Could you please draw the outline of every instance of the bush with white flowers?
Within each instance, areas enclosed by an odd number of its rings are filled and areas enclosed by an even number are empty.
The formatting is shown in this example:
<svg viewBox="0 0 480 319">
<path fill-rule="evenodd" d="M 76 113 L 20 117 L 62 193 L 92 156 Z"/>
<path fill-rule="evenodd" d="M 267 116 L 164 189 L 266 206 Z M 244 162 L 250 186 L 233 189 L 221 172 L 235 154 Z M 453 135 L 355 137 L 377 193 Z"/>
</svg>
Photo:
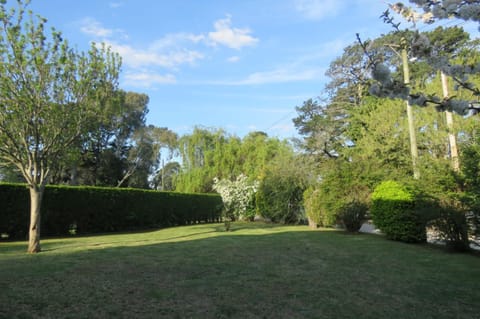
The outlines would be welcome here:
<svg viewBox="0 0 480 319">
<path fill-rule="evenodd" d="M 253 220 L 255 213 L 255 194 L 258 188 L 258 181 L 249 181 L 246 175 L 241 174 L 233 181 L 226 179 L 222 179 L 214 178 L 214 182 L 213 189 L 221 195 L 224 206 L 224 217 L 231 220 L 245 219 L 246 220 Z"/>
</svg>

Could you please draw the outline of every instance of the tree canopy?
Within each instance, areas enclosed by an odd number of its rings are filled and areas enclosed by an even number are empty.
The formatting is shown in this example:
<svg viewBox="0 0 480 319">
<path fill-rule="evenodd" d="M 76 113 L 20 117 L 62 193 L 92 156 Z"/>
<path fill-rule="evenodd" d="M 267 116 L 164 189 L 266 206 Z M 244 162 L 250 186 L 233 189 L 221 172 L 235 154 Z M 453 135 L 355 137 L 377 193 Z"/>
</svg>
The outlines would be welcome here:
<svg viewBox="0 0 480 319">
<path fill-rule="evenodd" d="M 39 240 L 40 230 L 40 207 L 43 191 L 54 166 L 67 154 L 70 147 L 75 143 L 85 130 L 90 122 L 117 88 L 117 81 L 120 63 L 120 58 L 103 45 L 92 44 L 88 52 L 78 52 L 70 46 L 60 33 L 53 28 L 50 33 L 45 30 L 46 19 L 26 11 L 29 1 L 19 1 L 17 8 L 7 9 L 4 0 L 0 5 L 0 108 L 0 159 L 17 167 L 29 185 L 31 194 L 31 218 L 29 252 L 36 252 L 40 250 Z"/>
</svg>

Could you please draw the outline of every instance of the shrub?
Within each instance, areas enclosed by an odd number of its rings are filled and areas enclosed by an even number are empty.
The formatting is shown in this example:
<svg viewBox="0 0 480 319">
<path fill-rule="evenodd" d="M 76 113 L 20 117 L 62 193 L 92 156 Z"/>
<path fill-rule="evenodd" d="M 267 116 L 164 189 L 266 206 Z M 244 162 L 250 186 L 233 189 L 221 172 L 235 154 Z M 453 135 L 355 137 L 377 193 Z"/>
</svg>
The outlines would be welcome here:
<svg viewBox="0 0 480 319">
<path fill-rule="evenodd" d="M 273 222 L 288 224 L 301 222 L 303 218 L 302 195 L 304 190 L 303 186 L 299 184 L 297 179 L 293 176 L 270 175 L 264 178 L 260 184 L 256 197 L 256 202 L 258 214 L 269 219 Z"/>
<path fill-rule="evenodd" d="M 335 222 L 335 215 L 334 210 L 330 210 L 325 208 L 326 204 L 322 201 L 321 190 L 311 185 L 303 194 L 303 203 L 306 215 L 309 221 L 309 223 L 312 227 L 318 225 L 324 227 L 333 226 Z"/>
<path fill-rule="evenodd" d="M 77 234 L 93 233 L 142 229 L 206 222 L 219 222 L 222 204 L 221 197 L 216 194 L 188 194 L 169 192 L 161 192 L 148 190 L 90 187 L 47 186 L 42 205 L 42 234 L 46 236 L 69 234 L 74 229 Z M 7 233 L 10 238 L 24 238 L 28 229 L 28 215 L 29 207 L 28 190 L 25 185 L 0 184 L 0 202 L 2 206 L 0 213 L 0 234 Z"/>
<path fill-rule="evenodd" d="M 436 219 L 429 222 L 429 225 L 433 227 L 439 233 L 440 239 L 442 239 L 450 250 L 457 251 L 466 251 L 470 249 L 469 245 L 468 230 L 468 225 L 466 220 L 465 215 L 457 211 L 453 210 L 446 209 L 440 213 L 440 217 Z"/>
<path fill-rule="evenodd" d="M 467 208 L 457 199 L 453 196 L 446 194 L 439 198 L 432 197 L 422 209 L 422 213 L 429 218 L 427 225 L 434 231 L 439 239 L 445 242 L 447 248 L 453 251 L 466 251 L 470 249 L 469 244 L 469 224 L 467 218 Z"/>
<path fill-rule="evenodd" d="M 372 195 L 372 200 L 371 213 L 373 222 L 389 239 L 412 243 L 426 241 L 426 221 L 415 208 L 415 196 L 413 192 L 403 185 L 394 181 L 385 181 L 376 187 Z"/>
<path fill-rule="evenodd" d="M 237 177 L 235 181 L 231 181 L 226 179 L 219 180 L 215 177 L 213 188 L 215 190 L 221 195 L 224 206 L 223 215 L 230 220 L 242 219 L 252 221 L 255 216 L 255 194 L 257 191 L 258 185 L 257 181 L 249 182 L 247 176 L 242 174 Z"/>
<path fill-rule="evenodd" d="M 308 222 L 310 227 L 315 228 L 320 224 L 320 219 L 321 215 L 320 210 L 320 206 L 318 192 L 312 185 L 303 193 L 303 202 L 306 218 L 307 216 Z"/>
<path fill-rule="evenodd" d="M 358 232 L 364 222 L 365 222 L 368 209 L 368 206 L 364 203 L 355 200 L 351 202 L 344 205 L 340 210 L 338 214 L 338 218 L 340 222 L 348 232 Z"/>
</svg>

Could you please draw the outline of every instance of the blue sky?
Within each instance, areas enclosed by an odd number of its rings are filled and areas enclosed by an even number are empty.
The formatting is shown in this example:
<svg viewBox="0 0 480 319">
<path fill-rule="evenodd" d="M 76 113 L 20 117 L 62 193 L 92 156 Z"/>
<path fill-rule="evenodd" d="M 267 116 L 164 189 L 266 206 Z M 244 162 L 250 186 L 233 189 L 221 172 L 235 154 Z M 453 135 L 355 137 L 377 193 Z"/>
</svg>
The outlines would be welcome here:
<svg viewBox="0 0 480 319">
<path fill-rule="evenodd" d="M 284 139 L 296 135 L 291 119 L 296 115 L 295 108 L 306 100 L 320 95 L 327 80 L 324 73 L 333 59 L 340 56 L 344 47 L 354 42 L 357 31 L 365 39 L 390 31 L 378 17 L 388 6 L 381 0 L 147 0 L 33 0 L 30 8 L 48 19 L 48 24 L 60 30 L 71 44 L 82 50 L 87 50 L 91 41 L 107 43 L 122 56 L 123 61 L 120 85 L 122 89 L 147 94 L 150 98 L 147 123 L 168 128 L 180 134 L 190 133 L 195 125 L 225 129 L 229 133 L 242 136 L 251 131 L 259 130 Z"/>
</svg>

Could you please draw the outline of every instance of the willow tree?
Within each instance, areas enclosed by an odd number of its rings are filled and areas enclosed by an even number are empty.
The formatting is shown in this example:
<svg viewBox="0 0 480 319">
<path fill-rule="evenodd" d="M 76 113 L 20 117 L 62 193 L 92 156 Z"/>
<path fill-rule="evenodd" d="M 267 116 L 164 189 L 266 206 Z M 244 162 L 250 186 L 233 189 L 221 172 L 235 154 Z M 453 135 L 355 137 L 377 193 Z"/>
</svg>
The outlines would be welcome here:
<svg viewBox="0 0 480 319">
<path fill-rule="evenodd" d="M 46 19 L 27 10 L 30 0 L 18 0 L 16 8 L 8 8 L 5 0 L 0 0 L 0 162 L 13 165 L 21 172 L 29 187 L 31 202 L 28 253 L 40 252 L 40 211 L 43 194 L 50 174 L 56 163 L 62 159 L 76 139 L 82 134 L 89 121 L 101 105 L 116 88 L 120 63 L 119 58 L 104 46 L 93 44 L 88 52 L 79 52 L 71 48 L 66 40 L 62 38 L 61 33 L 52 28 L 50 32 L 45 30 Z"/>
</svg>

